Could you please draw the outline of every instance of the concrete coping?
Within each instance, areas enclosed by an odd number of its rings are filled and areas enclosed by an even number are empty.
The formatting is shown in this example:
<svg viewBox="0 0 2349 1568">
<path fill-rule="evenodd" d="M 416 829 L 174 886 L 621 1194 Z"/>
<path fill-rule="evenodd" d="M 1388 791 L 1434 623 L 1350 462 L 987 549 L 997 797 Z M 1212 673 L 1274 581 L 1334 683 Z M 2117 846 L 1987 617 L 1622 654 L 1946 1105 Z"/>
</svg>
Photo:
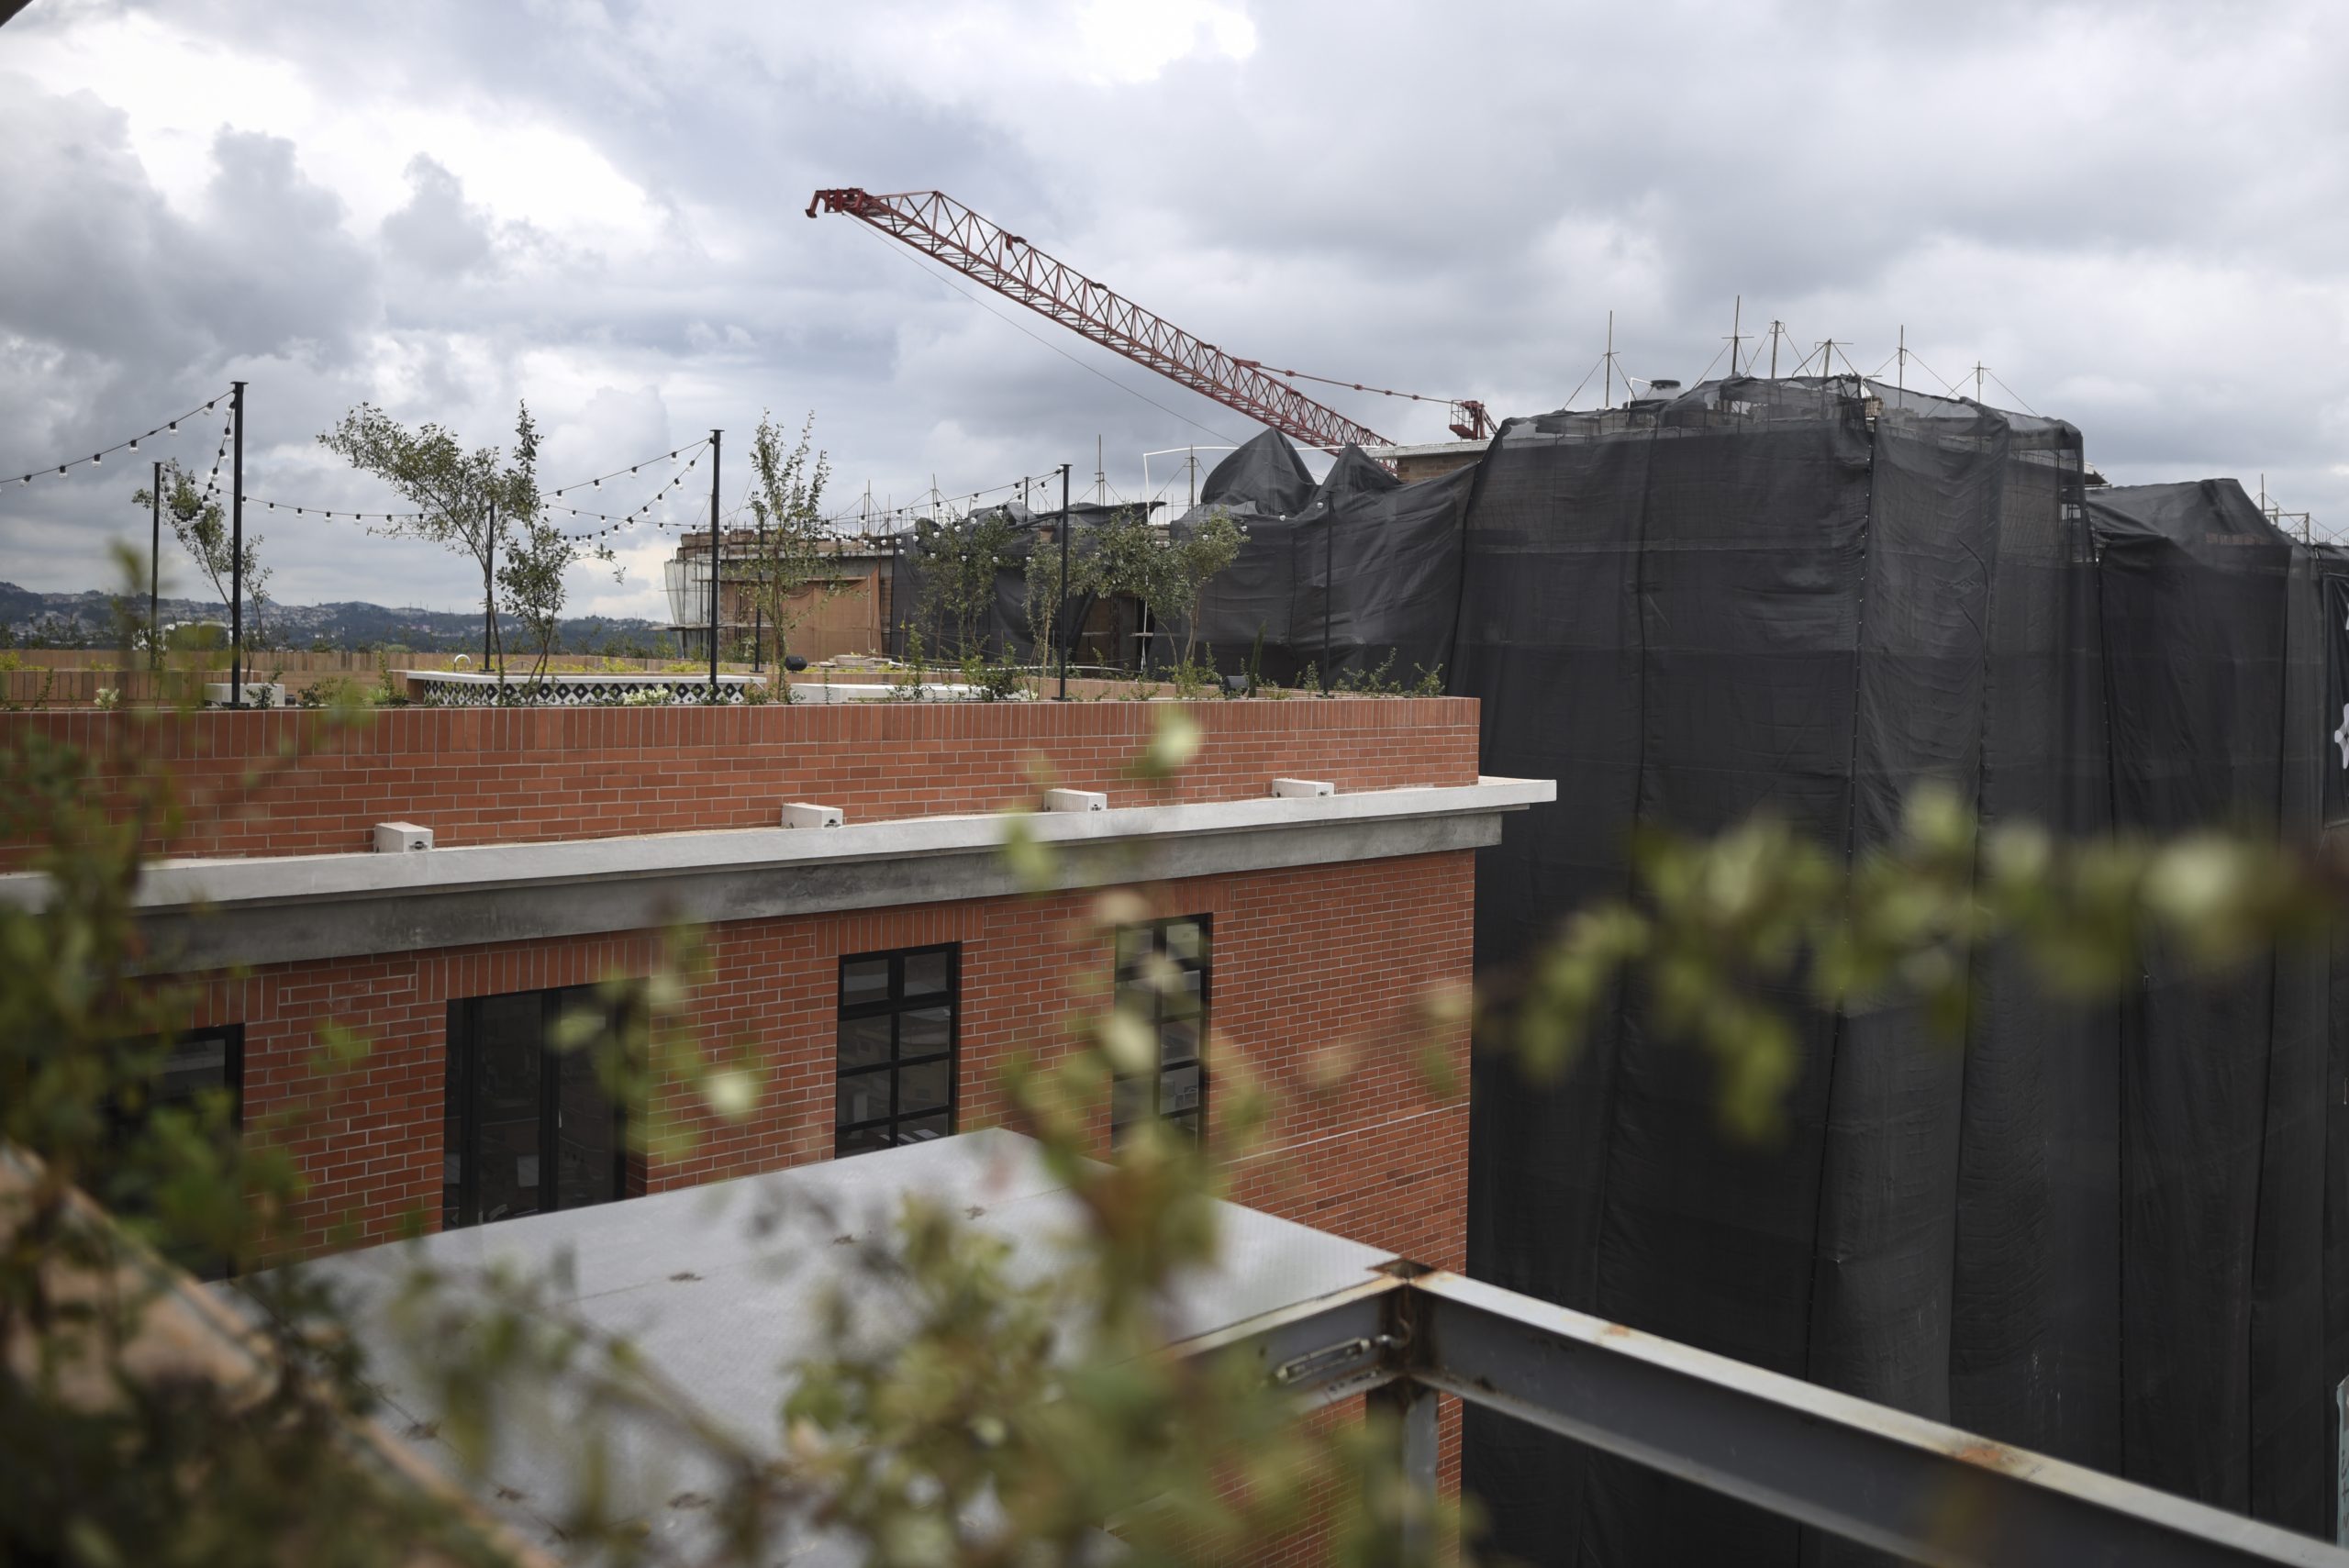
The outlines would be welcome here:
<svg viewBox="0 0 2349 1568">
<path fill-rule="evenodd" d="M 1083 845 L 1493 814 L 1555 801 L 1554 781 L 1482 777 L 1474 784 L 1125 807 L 1086 812 L 1004 812 L 891 819 L 811 832 L 775 827 L 449 848 L 394 855 L 370 853 L 162 861 L 147 869 L 133 896 L 136 908 L 152 912 L 209 906 L 327 902 L 448 891 L 670 876 L 681 873 L 792 868 L 991 851 L 1005 846 L 1017 826 L 1031 841 L 1051 845 Z M 0 902 L 35 909 L 47 902 L 47 878 L 39 873 L 0 874 Z"/>
</svg>

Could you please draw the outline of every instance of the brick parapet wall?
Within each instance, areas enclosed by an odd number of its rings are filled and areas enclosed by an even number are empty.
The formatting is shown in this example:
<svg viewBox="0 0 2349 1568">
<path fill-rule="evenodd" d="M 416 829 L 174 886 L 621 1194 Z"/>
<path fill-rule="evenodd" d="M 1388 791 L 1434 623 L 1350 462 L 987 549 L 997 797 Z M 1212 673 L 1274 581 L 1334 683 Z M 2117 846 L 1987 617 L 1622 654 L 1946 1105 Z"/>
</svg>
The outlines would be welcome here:
<svg viewBox="0 0 2349 1568">
<path fill-rule="evenodd" d="M 1343 791 L 1472 784 L 1476 776 L 1477 712 L 1474 700 L 1449 698 L 1307 698 L 1183 704 L 1204 733 L 1197 755 L 1169 785 L 1143 785 L 1127 775 L 1169 705 L 1126 703 L 907 704 L 516 710 L 384 709 L 345 728 L 310 712 L 214 712 L 185 715 L 45 711 L 0 715 L 0 743 L 38 734 L 95 754 L 119 776 L 126 748 L 139 745 L 177 777 L 187 825 L 157 851 L 184 856 L 333 853 L 366 851 L 374 822 L 408 819 L 433 828 L 441 847 L 774 825 L 781 802 L 808 799 L 843 806 L 852 821 L 979 812 L 1032 801 L 1047 783 L 1108 791 L 1114 806 L 1257 798 L 1278 775 L 1326 778 Z M 0 844 L 0 868 L 26 863 L 30 848 Z"/>
</svg>

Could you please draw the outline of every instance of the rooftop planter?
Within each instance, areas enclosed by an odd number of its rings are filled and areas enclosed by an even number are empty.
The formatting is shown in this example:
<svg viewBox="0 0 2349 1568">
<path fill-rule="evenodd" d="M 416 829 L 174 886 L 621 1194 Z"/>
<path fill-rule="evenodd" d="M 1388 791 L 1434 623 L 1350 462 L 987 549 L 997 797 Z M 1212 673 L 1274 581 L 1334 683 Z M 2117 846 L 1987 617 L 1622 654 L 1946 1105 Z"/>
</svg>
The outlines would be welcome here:
<svg viewBox="0 0 2349 1568">
<path fill-rule="evenodd" d="M 402 672 L 411 700 L 432 706 L 456 707 L 616 706 L 707 702 L 710 680 L 707 673 L 667 673 L 499 674 L 484 672 L 410 669 Z M 718 676 L 719 702 L 743 704 L 749 688 L 765 688 L 768 679 L 763 674 L 722 673 Z"/>
<path fill-rule="evenodd" d="M 710 680 L 706 673 L 662 673 L 497 674 L 481 672 L 407 670 L 399 672 L 412 701 L 427 706 L 455 707 L 706 705 Z M 866 701 L 975 701 L 981 695 L 969 684 L 924 683 L 918 687 L 873 682 L 800 682 L 790 685 L 788 701 L 824 704 Z M 763 674 L 723 672 L 718 675 L 719 703 L 735 705 L 769 700 L 770 678 Z"/>
</svg>

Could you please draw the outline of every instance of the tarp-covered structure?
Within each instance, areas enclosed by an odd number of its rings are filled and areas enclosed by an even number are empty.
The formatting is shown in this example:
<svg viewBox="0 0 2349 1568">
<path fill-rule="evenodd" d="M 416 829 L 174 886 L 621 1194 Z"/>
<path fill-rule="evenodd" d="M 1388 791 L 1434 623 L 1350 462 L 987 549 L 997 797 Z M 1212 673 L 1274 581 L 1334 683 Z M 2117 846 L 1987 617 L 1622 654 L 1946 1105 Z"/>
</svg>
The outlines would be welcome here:
<svg viewBox="0 0 2349 1568">
<path fill-rule="evenodd" d="M 1407 685 L 1424 673 L 1440 674 L 1449 659 L 1461 563 L 1461 525 L 1475 476 L 1473 469 L 1408 485 L 1354 447 L 1345 449 L 1317 484 L 1282 436 L 1269 430 L 1231 453 L 1208 476 L 1199 504 L 1174 527 L 1188 527 L 1208 511 L 1221 507 L 1241 524 L 1247 537 L 1233 565 L 1211 583 L 1202 599 L 1198 635 L 1228 673 L 1252 662 L 1263 679 L 1276 684 L 1333 684 L 1349 677 Z"/>
<path fill-rule="evenodd" d="M 1220 657 L 1265 629 L 1267 674 L 1324 656 L 1442 662 L 1452 693 L 1481 698 L 1485 772 L 1557 780 L 1556 806 L 1515 817 L 1477 866 L 1478 965 L 1506 970 L 1580 906 L 1630 891 L 1629 840 L 1638 827 L 1705 835 L 1766 807 L 1851 856 L 1887 838 L 1918 783 L 1953 784 L 1987 823 L 2034 820 L 2065 835 L 2248 825 L 2307 847 L 2339 816 L 2349 751 L 2349 567 L 2277 531 L 2233 483 L 2089 489 L 2077 430 L 2066 424 L 1846 378 L 1709 382 L 1665 401 L 1509 421 L 1473 471 L 1406 487 L 1345 460 L 1309 496 L 1261 449 L 1215 497 L 1255 508 L 1248 550 L 1208 607 Z M 1470 1267 L 1493 1282 L 2314 1534 L 2333 1530 L 2337 1387 L 2349 1360 L 2349 965 L 2287 951 L 2216 987 L 2155 951 L 2139 984 L 2104 1006 L 2052 1003 L 2008 953 L 1979 956 L 1965 1037 L 1953 1042 L 1899 1006 L 1842 1015 L 1779 998 L 1800 1023 L 1805 1057 L 1777 1142 L 1757 1149 L 1724 1138 L 1702 1053 L 1653 1040 L 1630 1004 L 1604 1018 L 1563 1082 L 1528 1084 L 1506 1060 L 1480 1052 L 1473 1111 Z M 1493 1517 L 1498 1548 L 1531 1562 L 1804 1564 L 1860 1559 L 1854 1549 L 1521 1426 L 1470 1416 L 1465 1479 Z"/>
<path fill-rule="evenodd" d="M 892 535 L 888 651 L 893 658 L 907 659 L 917 639 L 926 659 L 957 659 L 965 654 L 1024 664 L 1050 662 L 1064 641 L 1074 655 L 1076 638 L 1095 615 L 1095 595 L 1083 588 L 1081 573 L 1070 572 L 1073 591 L 1063 610 L 1057 602 L 1030 617 L 1030 560 L 1040 551 L 1050 554 L 1060 550 L 1061 513 L 1035 510 L 1015 500 L 937 527 L 917 525 Z M 1080 503 L 1067 509 L 1067 525 L 1074 547 L 1081 550 L 1085 534 L 1120 508 Z M 1120 648 L 1131 645 L 1139 627 L 1134 606 L 1114 606 L 1108 634 Z M 974 574 L 959 571 L 952 551 L 983 548 L 990 558 Z M 1060 581 L 1054 566 L 1036 581 L 1047 584 Z"/>
</svg>

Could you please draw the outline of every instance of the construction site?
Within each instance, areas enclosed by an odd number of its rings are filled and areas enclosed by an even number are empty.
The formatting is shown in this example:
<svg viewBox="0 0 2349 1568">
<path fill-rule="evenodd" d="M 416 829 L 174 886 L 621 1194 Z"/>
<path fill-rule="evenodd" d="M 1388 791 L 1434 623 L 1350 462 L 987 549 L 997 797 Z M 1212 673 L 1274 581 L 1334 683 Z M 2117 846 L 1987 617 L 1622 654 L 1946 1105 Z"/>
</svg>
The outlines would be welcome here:
<svg viewBox="0 0 2349 1568">
<path fill-rule="evenodd" d="M 2215 977 L 2193 953 L 2148 940 L 2132 973 L 2097 995 L 2051 995 L 2013 943 L 1959 951 L 1954 1021 L 1913 995 L 1833 1002 L 1771 981 L 1756 987 L 1790 1021 L 1767 1137 L 1726 1135 L 1716 1061 L 1656 1024 L 1655 997 L 1628 981 L 1608 990 L 1570 1067 L 1531 1073 L 1508 1047 L 1527 979 L 1579 911 L 1642 895 L 1642 848 L 1765 819 L 1850 870 L 1951 801 L 1984 838 L 2034 823 L 2055 841 L 2239 835 L 2320 864 L 2349 803 L 2349 558 L 2232 478 L 2111 484 L 2087 460 L 2086 435 L 2062 419 L 1731 341 L 1725 374 L 1621 380 L 1610 347 L 1597 406 L 1517 413 L 1484 402 L 1329 384 L 1442 406 L 1452 440 L 1397 441 L 1330 406 L 1320 379 L 1206 343 L 938 192 L 818 191 L 806 210 L 867 227 L 1264 428 L 1154 508 L 1072 497 L 1068 474 L 834 530 L 796 601 L 802 663 L 871 656 L 879 707 L 748 710 L 745 682 L 784 680 L 754 528 L 681 534 L 663 584 L 685 653 L 707 683 L 667 677 L 671 712 L 391 715 L 240 815 L 198 811 L 139 917 L 210 984 L 199 1020 L 226 1073 L 264 1062 L 257 1106 L 289 1095 L 299 1042 L 364 986 L 398 1068 L 365 1086 L 356 1141 L 305 1147 L 318 1190 L 364 1198 L 358 1279 L 398 1241 L 407 1203 L 432 1232 L 509 1221 L 673 1282 L 729 1258 L 558 1213 L 851 1157 L 896 1202 L 1001 1103 L 975 1063 L 1006 1061 L 1086 962 L 1038 959 L 1076 889 L 1145 884 L 1087 860 L 1037 904 L 995 864 L 994 820 L 1050 763 L 1046 837 L 1117 841 L 1152 868 L 1109 981 L 1148 1024 L 1149 1073 L 1120 1080 L 1085 1125 L 1106 1155 L 1150 1120 L 1211 1145 L 1219 1084 L 1208 1010 L 1248 1056 L 1301 1079 L 1313 1051 L 1357 1032 L 1361 1103 L 1309 1101 L 1276 1127 L 1309 1195 L 1249 1167 L 1234 1179 L 1241 1235 L 1318 1262 L 1309 1290 L 1243 1289 L 1190 1315 L 1324 1404 L 1361 1396 L 1405 1420 L 1414 1475 L 1476 1503 L 1486 1548 L 1530 1562 L 2331 1562 L 2349 1531 L 2349 955 L 2338 943 L 2266 939 Z M 714 932 L 710 1017 L 763 1019 L 794 1099 L 694 1158 L 645 1157 L 613 1131 L 634 1115 L 545 1068 L 503 1103 L 498 1052 L 536 1053 L 603 964 L 648 962 L 649 931 L 683 910 Z M 1054 704 L 1150 676 L 1198 709 L 1201 760 L 1176 784 L 1118 774 L 1104 761 L 1152 743 L 1129 710 Z M 1125 529 L 1174 548 L 1228 529 L 1230 556 L 1180 595 L 1130 591 L 1090 567 Z M 1465 1081 L 1451 1096 L 1396 1088 L 1415 1018 L 1404 984 L 1475 986 L 1435 1048 Z M 263 756 L 233 604 L 227 713 L 180 754 Z M 1024 673 L 1017 706 L 969 700 L 987 666 Z M 678 1374 L 718 1385 L 687 1335 L 671 1347 Z M 927 663 L 961 662 L 971 686 L 922 686 Z M 485 810 L 501 780 L 529 775 L 525 799 Z M 1952 1496 L 2009 1523 L 1951 1524 Z M 19 845 L 9 897 L 37 903 Z"/>
</svg>

